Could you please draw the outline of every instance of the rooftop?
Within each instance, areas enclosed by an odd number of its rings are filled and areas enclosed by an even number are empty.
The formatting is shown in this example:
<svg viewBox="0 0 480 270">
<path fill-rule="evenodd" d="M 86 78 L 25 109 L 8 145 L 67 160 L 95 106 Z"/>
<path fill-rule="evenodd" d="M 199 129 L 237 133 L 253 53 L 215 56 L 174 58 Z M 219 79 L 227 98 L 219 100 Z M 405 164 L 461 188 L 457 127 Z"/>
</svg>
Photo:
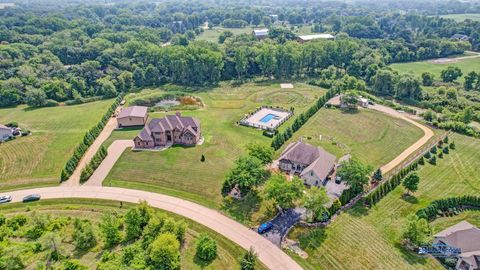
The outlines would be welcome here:
<svg viewBox="0 0 480 270">
<path fill-rule="evenodd" d="M 305 41 L 307 41 L 317 39 L 333 39 L 336 37 L 330 34 L 313 34 L 311 35 L 300 35 L 299 38 Z"/>
<path fill-rule="evenodd" d="M 134 117 L 145 117 L 147 114 L 148 107 L 140 106 L 132 106 L 122 109 L 117 118 Z"/>
</svg>

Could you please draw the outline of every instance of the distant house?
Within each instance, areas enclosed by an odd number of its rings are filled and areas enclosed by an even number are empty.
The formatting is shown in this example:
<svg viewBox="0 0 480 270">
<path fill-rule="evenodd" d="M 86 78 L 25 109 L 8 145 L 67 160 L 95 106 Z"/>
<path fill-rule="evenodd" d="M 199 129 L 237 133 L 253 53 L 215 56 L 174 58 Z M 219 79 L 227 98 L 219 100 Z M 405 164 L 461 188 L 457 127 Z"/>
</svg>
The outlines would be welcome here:
<svg viewBox="0 0 480 270">
<path fill-rule="evenodd" d="M 279 168 L 283 171 L 288 173 L 297 174 L 304 180 L 304 184 L 311 186 L 318 186 L 322 184 L 333 171 L 334 169 L 336 157 L 321 148 L 301 142 L 295 142 L 288 145 L 286 149 L 283 151 L 279 160 Z"/>
<path fill-rule="evenodd" d="M 330 34 L 313 34 L 311 35 L 302 35 L 298 36 L 297 41 L 301 43 L 304 43 L 313 40 L 321 39 L 334 40 L 335 38 L 336 37 Z"/>
<path fill-rule="evenodd" d="M 451 38 L 451 39 L 455 39 L 461 41 L 467 41 L 469 40 L 469 36 L 462 34 L 454 34 Z"/>
<path fill-rule="evenodd" d="M 264 39 L 268 37 L 268 34 L 269 30 L 267 29 L 255 29 L 257 30 L 253 30 L 252 34 L 253 34 L 255 38 L 260 39 L 258 40 Z"/>
<path fill-rule="evenodd" d="M 173 145 L 195 145 L 200 142 L 201 134 L 200 122 L 196 118 L 190 117 L 183 117 L 179 112 L 174 115 L 168 115 L 162 118 L 158 118 L 152 119 L 134 139 L 135 148 L 152 148 Z"/>
<path fill-rule="evenodd" d="M 458 259 L 456 269 L 463 270 L 471 270 L 480 269 L 480 229 L 471 224 L 466 221 L 463 221 L 446 229 L 434 235 L 434 244 L 445 244 L 454 247 L 459 248 L 461 253 L 458 255 Z"/>
<path fill-rule="evenodd" d="M 13 136 L 13 132 L 11 128 L 0 124 L 0 141 L 4 141 L 12 137 Z"/>
<path fill-rule="evenodd" d="M 143 126 L 146 124 L 148 116 L 148 111 L 147 113 L 148 108 L 143 106 L 133 106 L 122 109 L 117 117 L 117 119 L 118 127 L 123 128 L 121 127 L 126 127 Z"/>
<path fill-rule="evenodd" d="M 342 94 L 338 94 L 333 97 L 329 100 L 328 100 L 326 104 L 330 106 L 341 108 L 343 109 L 348 108 L 356 108 L 357 105 L 367 108 L 369 104 L 370 101 L 366 98 L 360 96 L 356 97 L 357 101 L 357 104 L 347 104 L 347 102 L 345 102 L 345 96 Z"/>
</svg>

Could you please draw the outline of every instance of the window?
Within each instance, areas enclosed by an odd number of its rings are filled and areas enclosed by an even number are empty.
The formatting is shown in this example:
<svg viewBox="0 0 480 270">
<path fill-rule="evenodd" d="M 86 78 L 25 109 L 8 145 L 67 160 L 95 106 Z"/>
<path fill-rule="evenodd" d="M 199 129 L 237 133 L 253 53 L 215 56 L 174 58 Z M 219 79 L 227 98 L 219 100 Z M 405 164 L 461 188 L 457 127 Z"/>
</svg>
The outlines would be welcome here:
<svg viewBox="0 0 480 270">
<path fill-rule="evenodd" d="M 312 170 L 310 173 L 311 176 L 314 176 L 314 172 Z"/>
</svg>

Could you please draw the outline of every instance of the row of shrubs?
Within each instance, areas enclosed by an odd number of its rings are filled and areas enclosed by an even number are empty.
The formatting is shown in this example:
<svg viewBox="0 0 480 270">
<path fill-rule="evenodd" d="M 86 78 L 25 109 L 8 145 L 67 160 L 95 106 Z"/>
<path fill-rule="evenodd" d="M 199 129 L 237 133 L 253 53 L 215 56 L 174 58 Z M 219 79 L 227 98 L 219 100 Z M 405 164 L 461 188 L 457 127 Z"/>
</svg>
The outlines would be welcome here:
<svg viewBox="0 0 480 270">
<path fill-rule="evenodd" d="M 434 220 L 437 216 L 441 216 L 445 213 L 458 210 L 465 208 L 471 208 L 480 210 L 480 197 L 476 196 L 463 196 L 461 197 L 455 197 L 444 199 L 437 200 L 433 201 L 430 205 L 425 208 L 419 210 L 416 214 L 419 218 L 423 218 L 429 220 L 429 221 Z"/>
<path fill-rule="evenodd" d="M 438 120 L 432 122 L 432 125 L 441 129 L 454 131 L 455 132 L 469 136 L 478 138 L 479 136 L 480 138 L 480 132 L 471 126 L 465 123 L 458 121 L 454 121 L 438 122 Z"/>
<path fill-rule="evenodd" d="M 137 97 L 130 100 L 130 104 L 140 106 L 153 107 L 158 103 L 164 100 L 176 100 L 185 95 L 186 94 L 173 92 L 167 93 L 159 93 L 155 92 L 150 94 Z"/>
<path fill-rule="evenodd" d="M 61 173 L 60 179 L 63 181 L 67 180 L 73 173 L 77 166 L 80 160 L 83 156 L 89 147 L 99 135 L 110 118 L 115 111 L 118 106 L 123 98 L 123 94 L 120 94 L 115 100 L 98 124 L 88 131 L 85 135 L 82 142 L 78 145 L 74 152 L 72 156 L 67 162 L 64 168 Z"/>
<path fill-rule="evenodd" d="M 87 181 L 105 158 L 107 155 L 107 151 L 103 145 L 102 145 L 92 159 L 86 166 L 82 171 L 80 177 L 80 182 L 83 183 Z"/>
<path fill-rule="evenodd" d="M 417 170 L 419 165 L 419 160 L 417 160 L 412 163 L 393 176 L 389 179 L 380 184 L 376 189 L 371 192 L 365 197 L 365 201 L 368 205 L 373 206 L 378 202 L 391 191 L 401 184 L 402 180 L 411 172 Z"/>
<path fill-rule="evenodd" d="M 455 149 L 455 145 L 453 141 L 448 148 L 448 146 L 442 147 L 447 144 L 449 140 L 447 135 L 443 140 L 441 140 L 435 145 L 429 151 L 396 174 L 389 179 L 380 184 L 376 189 L 371 192 L 365 197 L 365 201 L 368 205 L 372 206 L 379 202 L 379 201 L 391 191 L 401 184 L 403 179 L 411 172 L 417 170 L 419 165 L 425 165 L 425 160 L 426 158 L 431 165 L 436 165 L 436 158 L 438 152 L 438 157 L 442 158 L 444 154 L 449 154 L 449 149 Z M 439 147 L 442 151 L 438 151 Z"/>
<path fill-rule="evenodd" d="M 91 97 L 80 97 L 70 100 L 65 101 L 65 105 L 69 106 L 72 105 L 76 105 L 81 104 L 88 103 L 100 100 L 104 98 L 100 96 L 93 96 Z"/>
<path fill-rule="evenodd" d="M 297 116 L 291 126 L 287 128 L 284 132 L 280 132 L 274 136 L 273 141 L 272 139 L 271 147 L 277 150 L 282 147 L 282 145 L 292 137 L 294 132 L 298 131 L 316 112 L 322 108 L 329 99 L 335 96 L 340 90 L 335 87 L 328 90 L 325 95 L 319 98 L 315 104 L 310 107 L 307 111 L 302 113 Z"/>
</svg>

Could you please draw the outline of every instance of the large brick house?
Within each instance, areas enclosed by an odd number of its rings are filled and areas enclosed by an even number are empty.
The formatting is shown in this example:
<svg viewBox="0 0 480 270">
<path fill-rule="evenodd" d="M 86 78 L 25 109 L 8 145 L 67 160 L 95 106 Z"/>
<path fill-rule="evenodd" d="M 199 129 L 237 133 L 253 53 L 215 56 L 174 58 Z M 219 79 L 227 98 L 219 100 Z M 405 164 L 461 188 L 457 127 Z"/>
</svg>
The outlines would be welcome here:
<svg viewBox="0 0 480 270">
<path fill-rule="evenodd" d="M 200 123 L 197 118 L 189 117 L 183 117 L 179 112 L 174 115 L 168 115 L 162 118 L 153 118 L 134 139 L 135 148 L 152 148 L 173 145 L 196 145 L 201 140 L 201 132 Z"/>
<path fill-rule="evenodd" d="M 279 167 L 282 171 L 293 174 L 297 174 L 304 180 L 304 184 L 311 186 L 320 186 L 334 170 L 336 157 L 321 148 L 301 142 L 293 142 L 287 146 L 287 148 L 283 151 L 279 160 Z"/>
</svg>

